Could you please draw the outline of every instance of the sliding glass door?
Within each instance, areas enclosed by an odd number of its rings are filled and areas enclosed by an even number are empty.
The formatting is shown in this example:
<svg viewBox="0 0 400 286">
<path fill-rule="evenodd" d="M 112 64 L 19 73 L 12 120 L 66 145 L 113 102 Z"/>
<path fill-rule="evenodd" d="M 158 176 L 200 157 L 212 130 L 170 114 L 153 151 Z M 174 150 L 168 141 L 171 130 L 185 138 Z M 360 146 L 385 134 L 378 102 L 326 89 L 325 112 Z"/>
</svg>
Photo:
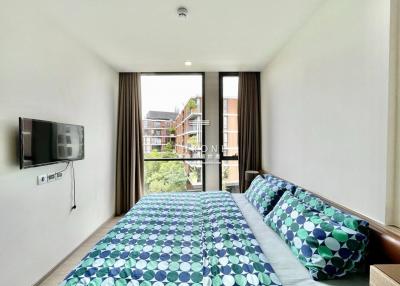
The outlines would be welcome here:
<svg viewBox="0 0 400 286">
<path fill-rule="evenodd" d="M 145 159 L 145 194 L 160 192 L 185 191 L 204 191 L 204 159 L 201 148 L 204 144 L 204 127 L 202 123 L 204 110 L 203 96 L 204 74 L 200 73 L 186 73 L 182 74 L 166 73 L 143 73 L 141 77 L 141 85 L 144 153 Z"/>
</svg>

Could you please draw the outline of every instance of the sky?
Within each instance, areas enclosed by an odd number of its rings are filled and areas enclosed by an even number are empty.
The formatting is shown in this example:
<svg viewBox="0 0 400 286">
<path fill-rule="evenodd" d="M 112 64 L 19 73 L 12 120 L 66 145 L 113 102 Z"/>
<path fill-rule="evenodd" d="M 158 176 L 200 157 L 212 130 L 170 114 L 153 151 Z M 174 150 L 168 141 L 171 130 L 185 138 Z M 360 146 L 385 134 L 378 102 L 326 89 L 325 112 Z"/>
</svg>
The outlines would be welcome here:
<svg viewBox="0 0 400 286">
<path fill-rule="evenodd" d="M 224 98 L 237 98 L 238 96 L 238 76 L 228 76 L 223 78 L 223 93 Z"/>
<path fill-rule="evenodd" d="M 142 115 L 144 118 L 149 110 L 158 111 L 165 111 L 174 112 L 176 109 L 181 110 L 186 102 L 192 97 L 202 95 L 202 75 L 142 75 L 141 80 L 142 106 Z"/>
<path fill-rule="evenodd" d="M 202 75 L 141 75 L 141 82 L 142 104 L 142 116 L 144 118 L 149 110 L 158 111 L 167 111 L 172 112 L 181 110 L 186 102 L 192 97 L 202 95 Z M 224 97 L 237 97 L 237 92 L 238 77 L 226 77 L 223 82 L 224 92 Z"/>
</svg>

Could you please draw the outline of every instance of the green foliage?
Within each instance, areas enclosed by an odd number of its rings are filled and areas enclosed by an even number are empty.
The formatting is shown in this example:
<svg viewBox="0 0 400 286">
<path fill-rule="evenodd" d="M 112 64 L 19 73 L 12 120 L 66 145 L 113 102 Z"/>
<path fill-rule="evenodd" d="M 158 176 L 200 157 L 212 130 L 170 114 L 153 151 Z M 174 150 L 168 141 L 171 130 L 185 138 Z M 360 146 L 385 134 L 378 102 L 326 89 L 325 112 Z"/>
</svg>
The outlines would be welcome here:
<svg viewBox="0 0 400 286">
<path fill-rule="evenodd" d="M 197 107 L 197 103 L 195 99 L 193 98 L 192 98 L 188 101 L 187 106 L 190 110 L 196 109 Z"/>
<path fill-rule="evenodd" d="M 198 145 L 198 140 L 196 135 L 189 137 L 187 141 L 187 143 L 194 147 L 197 147 Z"/>
<path fill-rule="evenodd" d="M 145 170 L 146 174 L 145 179 L 145 188 L 147 191 L 147 193 L 156 192 L 165 192 L 182 191 L 186 190 L 187 177 L 186 175 L 183 161 L 149 161 L 145 163 Z M 158 152 L 154 149 L 151 153 L 147 154 L 146 158 L 175 158 L 178 156 L 173 151 Z"/>
<path fill-rule="evenodd" d="M 229 167 L 225 166 L 223 168 L 223 177 L 224 179 L 228 179 L 229 173 Z"/>
<path fill-rule="evenodd" d="M 198 181 L 198 175 L 196 171 L 197 170 L 191 170 L 189 174 L 189 180 L 193 183 Z"/>
<path fill-rule="evenodd" d="M 169 133 L 171 134 L 175 134 L 176 130 L 176 128 L 175 127 L 172 127 L 168 128 Z"/>
<path fill-rule="evenodd" d="M 175 149 L 174 145 L 172 141 L 169 141 L 164 147 L 164 151 L 169 153 L 170 154 L 171 152 L 172 154 Z"/>
</svg>

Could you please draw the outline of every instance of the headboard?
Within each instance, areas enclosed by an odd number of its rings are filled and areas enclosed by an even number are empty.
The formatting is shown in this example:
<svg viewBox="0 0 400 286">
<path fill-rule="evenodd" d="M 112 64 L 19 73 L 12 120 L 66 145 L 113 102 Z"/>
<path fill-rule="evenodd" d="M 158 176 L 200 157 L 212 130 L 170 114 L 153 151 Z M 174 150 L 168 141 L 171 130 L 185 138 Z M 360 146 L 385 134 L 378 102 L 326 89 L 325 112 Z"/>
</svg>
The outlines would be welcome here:
<svg viewBox="0 0 400 286">
<path fill-rule="evenodd" d="M 346 212 L 350 213 L 368 221 L 370 225 L 370 237 L 367 255 L 367 262 L 369 265 L 376 264 L 400 264 L 400 229 L 398 233 L 390 227 L 381 224 L 369 218 L 350 209 L 332 201 L 327 199 L 320 195 L 308 190 L 309 189 L 304 188 L 304 189 L 318 197 L 325 202 L 333 206 Z M 260 173 L 265 174 L 270 174 L 276 177 L 286 181 L 288 181 L 268 172 L 260 171 Z"/>
</svg>

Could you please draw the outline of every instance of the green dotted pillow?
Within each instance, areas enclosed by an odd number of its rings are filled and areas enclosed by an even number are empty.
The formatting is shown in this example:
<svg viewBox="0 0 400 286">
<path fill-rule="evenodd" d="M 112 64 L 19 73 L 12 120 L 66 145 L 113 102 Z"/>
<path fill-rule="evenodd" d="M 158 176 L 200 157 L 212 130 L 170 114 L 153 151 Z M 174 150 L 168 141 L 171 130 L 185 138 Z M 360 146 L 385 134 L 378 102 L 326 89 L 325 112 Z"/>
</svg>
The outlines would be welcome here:
<svg viewBox="0 0 400 286">
<path fill-rule="evenodd" d="M 297 187 L 295 191 L 294 196 L 311 207 L 312 208 L 319 211 L 323 211 L 324 207 L 325 207 L 325 203 L 320 199 L 316 196 L 309 192 L 299 187 Z"/>
<path fill-rule="evenodd" d="M 279 187 L 289 191 L 294 191 L 296 188 L 296 186 L 289 182 L 282 179 L 276 177 L 270 174 L 265 174 L 264 177 L 268 182 Z"/>
<path fill-rule="evenodd" d="M 330 205 L 326 204 L 324 208 L 323 213 L 333 221 L 339 224 L 339 225 L 347 227 L 351 229 L 359 232 L 362 233 L 367 236 L 369 235 L 369 222 L 351 214 L 344 212 Z"/>
<path fill-rule="evenodd" d="M 303 189 L 298 187 L 295 192 L 294 196 L 307 205 L 314 209 L 322 212 L 333 221 L 341 225 L 360 232 L 368 236 L 369 234 L 369 222 L 362 219 L 349 213 L 343 212 L 343 211 L 324 202 L 316 196 L 309 192 Z"/>
<path fill-rule="evenodd" d="M 259 175 L 252 182 L 249 188 L 246 192 L 245 195 L 248 200 L 257 210 L 261 215 L 265 216 L 269 212 L 270 212 L 273 207 L 279 199 L 285 190 L 282 186 L 275 185 L 267 181 L 263 176 Z"/>
<path fill-rule="evenodd" d="M 285 192 L 274 208 L 264 219 L 265 223 L 271 227 L 288 245 L 291 249 L 293 253 L 299 260 L 309 271 L 314 280 L 319 280 L 332 279 L 343 276 L 350 272 L 355 271 L 359 263 L 364 258 L 368 239 L 366 235 L 332 221 L 329 217 L 322 213 L 310 208 L 306 203 L 295 197 L 289 192 Z"/>
</svg>

